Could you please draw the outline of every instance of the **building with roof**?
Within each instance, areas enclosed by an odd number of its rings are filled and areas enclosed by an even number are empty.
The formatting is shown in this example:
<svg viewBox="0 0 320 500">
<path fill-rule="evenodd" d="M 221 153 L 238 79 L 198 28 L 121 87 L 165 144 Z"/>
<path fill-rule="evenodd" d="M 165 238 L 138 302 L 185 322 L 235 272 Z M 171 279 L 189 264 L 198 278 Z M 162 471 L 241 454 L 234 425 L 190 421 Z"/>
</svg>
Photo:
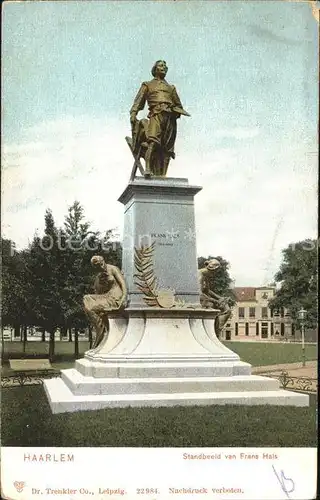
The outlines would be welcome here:
<svg viewBox="0 0 320 500">
<path fill-rule="evenodd" d="M 235 287 L 233 290 L 236 297 L 236 303 L 232 311 L 232 316 L 221 334 L 221 338 L 225 340 L 263 340 L 267 339 L 272 340 L 291 340 L 295 335 L 295 329 L 290 315 L 286 309 L 283 309 L 278 312 L 272 312 L 268 306 L 269 300 L 273 298 L 276 290 L 275 286 L 269 286 L 260 287 Z"/>
</svg>

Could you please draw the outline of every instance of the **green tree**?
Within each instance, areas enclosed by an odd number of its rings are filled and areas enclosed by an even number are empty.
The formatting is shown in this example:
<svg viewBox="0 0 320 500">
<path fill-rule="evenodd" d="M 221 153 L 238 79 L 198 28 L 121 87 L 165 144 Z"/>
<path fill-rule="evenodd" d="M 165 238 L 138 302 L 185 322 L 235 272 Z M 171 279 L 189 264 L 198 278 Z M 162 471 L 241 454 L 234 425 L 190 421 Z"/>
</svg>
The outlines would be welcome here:
<svg viewBox="0 0 320 500">
<path fill-rule="evenodd" d="M 90 232 L 90 223 L 85 221 L 84 220 L 84 210 L 79 201 L 76 200 L 68 209 L 68 213 L 65 218 L 64 227 L 65 232 L 69 240 L 71 239 L 76 243 L 80 244 L 91 234 L 98 234 Z"/>
<path fill-rule="evenodd" d="M 316 240 L 308 239 L 290 245 L 282 251 L 283 259 L 279 270 L 275 276 L 275 281 L 280 284 L 275 296 L 269 303 L 269 307 L 274 310 L 278 310 L 285 307 L 289 310 L 294 321 L 297 322 L 297 312 L 302 307 L 307 310 L 307 315 L 306 326 L 314 329 L 317 325 L 317 292 L 318 270 L 318 244 Z"/>
<path fill-rule="evenodd" d="M 87 326 L 87 321 L 83 310 L 82 303 L 83 296 L 86 292 L 88 287 L 88 281 L 89 267 L 86 261 L 86 255 L 91 248 L 92 241 L 97 239 L 98 233 L 90 231 L 90 223 L 84 220 L 84 209 L 78 201 L 75 201 L 68 209 L 64 224 L 65 244 L 66 280 L 63 292 L 66 306 L 65 317 L 65 328 L 69 329 L 74 328 L 75 336 L 74 352 L 77 359 L 79 352 L 78 335 L 79 329 Z"/>
<path fill-rule="evenodd" d="M 1 257 L 2 255 L 1 264 L 2 287 L 1 300 L 1 309 L 2 325 L 5 326 L 9 325 L 13 326 L 14 321 L 14 317 L 11 313 L 16 310 L 13 301 L 15 294 L 13 293 L 14 281 L 14 276 L 16 275 L 16 271 L 13 258 L 14 244 L 11 240 L 7 239 L 2 239 L 1 244 Z"/>
<path fill-rule="evenodd" d="M 27 326 L 31 324 L 32 320 L 28 304 L 28 299 L 30 290 L 28 278 L 26 251 L 16 252 L 14 243 L 10 240 L 4 238 L 1 243 L 2 257 L 1 265 L 2 277 L 2 306 L 1 310 L 2 316 L 2 326 L 9 325 L 15 329 L 15 336 L 20 333 L 20 329 L 23 328 L 24 350 L 25 349 Z"/>
<path fill-rule="evenodd" d="M 231 286 L 232 284 L 232 280 L 229 274 L 230 263 L 224 259 L 220 256 L 214 257 L 210 255 L 207 257 L 198 257 L 198 267 L 199 269 L 204 267 L 206 261 L 213 259 L 217 259 L 220 263 L 220 267 L 216 269 L 209 280 L 210 284 L 210 288 L 217 294 L 225 297 L 229 297 L 229 304 L 234 306 L 235 302 L 235 297 Z"/>
<path fill-rule="evenodd" d="M 47 210 L 45 214 L 45 228 L 43 237 L 35 236 L 29 249 L 28 262 L 29 278 L 29 282 L 31 286 L 30 303 L 30 308 L 34 314 L 34 323 L 42 327 L 49 332 L 49 360 L 53 360 L 55 345 L 55 332 L 60 325 L 64 323 L 64 319 L 66 307 L 62 292 L 66 277 L 63 271 L 66 266 L 64 255 L 60 248 L 61 242 L 59 232 L 56 227 L 51 210 Z"/>
</svg>

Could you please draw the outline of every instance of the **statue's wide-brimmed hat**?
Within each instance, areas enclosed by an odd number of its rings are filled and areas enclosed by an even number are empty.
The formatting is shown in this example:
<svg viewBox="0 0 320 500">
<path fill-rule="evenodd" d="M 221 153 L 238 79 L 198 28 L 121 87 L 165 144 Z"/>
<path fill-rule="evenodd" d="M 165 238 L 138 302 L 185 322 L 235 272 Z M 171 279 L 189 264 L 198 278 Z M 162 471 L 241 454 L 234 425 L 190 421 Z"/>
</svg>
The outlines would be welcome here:
<svg viewBox="0 0 320 500">
<path fill-rule="evenodd" d="M 219 267 L 220 267 L 220 262 L 216 259 L 212 259 L 210 260 L 205 262 L 205 266 L 206 266 L 208 270 L 213 270 Z"/>
</svg>

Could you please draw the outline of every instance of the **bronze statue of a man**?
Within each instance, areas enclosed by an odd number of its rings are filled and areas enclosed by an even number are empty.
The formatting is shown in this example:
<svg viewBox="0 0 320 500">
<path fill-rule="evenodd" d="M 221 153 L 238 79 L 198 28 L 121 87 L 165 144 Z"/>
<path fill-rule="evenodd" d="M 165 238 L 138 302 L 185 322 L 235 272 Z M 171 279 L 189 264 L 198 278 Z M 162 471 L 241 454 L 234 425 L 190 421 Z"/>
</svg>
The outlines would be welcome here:
<svg viewBox="0 0 320 500">
<path fill-rule="evenodd" d="M 145 160 L 145 177 L 156 176 L 165 176 L 167 172 L 168 166 L 171 158 L 175 158 L 174 147 L 177 130 L 177 120 L 181 115 L 190 116 L 183 108 L 180 99 L 174 86 L 167 83 L 165 79 L 168 69 L 165 61 L 159 59 L 154 65 L 151 71 L 154 78 L 147 82 L 143 82 L 130 111 L 130 119 L 132 130 L 132 142 L 131 147 L 134 157 L 139 160 L 142 156 Z M 148 120 L 137 120 L 137 115 L 140 110 L 143 110 L 146 102 L 149 108 Z"/>
</svg>

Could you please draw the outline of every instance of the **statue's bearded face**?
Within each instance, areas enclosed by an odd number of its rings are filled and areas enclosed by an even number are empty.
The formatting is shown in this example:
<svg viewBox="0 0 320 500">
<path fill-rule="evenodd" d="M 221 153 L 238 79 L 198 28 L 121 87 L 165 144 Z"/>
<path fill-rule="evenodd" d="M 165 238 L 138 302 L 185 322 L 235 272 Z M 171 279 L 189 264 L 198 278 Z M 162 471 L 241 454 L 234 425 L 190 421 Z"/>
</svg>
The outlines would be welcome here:
<svg viewBox="0 0 320 500">
<path fill-rule="evenodd" d="M 159 61 L 156 66 L 156 74 L 163 76 L 163 75 L 165 76 L 168 70 L 168 68 L 165 61 Z"/>
</svg>

